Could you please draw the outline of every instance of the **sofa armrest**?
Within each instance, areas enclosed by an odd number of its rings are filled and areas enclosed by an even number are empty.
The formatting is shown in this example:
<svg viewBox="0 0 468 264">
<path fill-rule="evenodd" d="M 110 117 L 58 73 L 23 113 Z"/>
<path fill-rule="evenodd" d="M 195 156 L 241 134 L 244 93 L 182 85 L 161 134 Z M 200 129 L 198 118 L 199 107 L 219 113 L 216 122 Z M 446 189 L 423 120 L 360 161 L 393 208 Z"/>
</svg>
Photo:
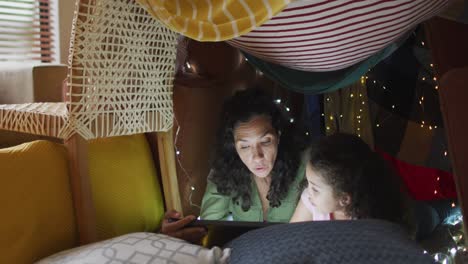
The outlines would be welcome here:
<svg viewBox="0 0 468 264">
<path fill-rule="evenodd" d="M 0 64 L 0 104 L 17 104 L 39 102 L 62 102 L 62 84 L 67 75 L 67 66 L 59 64 L 16 63 L 5 62 Z M 57 142 L 61 140 L 11 131 L 0 130 L 0 148 L 15 146 L 15 145 L 40 139 L 48 139 Z"/>
</svg>

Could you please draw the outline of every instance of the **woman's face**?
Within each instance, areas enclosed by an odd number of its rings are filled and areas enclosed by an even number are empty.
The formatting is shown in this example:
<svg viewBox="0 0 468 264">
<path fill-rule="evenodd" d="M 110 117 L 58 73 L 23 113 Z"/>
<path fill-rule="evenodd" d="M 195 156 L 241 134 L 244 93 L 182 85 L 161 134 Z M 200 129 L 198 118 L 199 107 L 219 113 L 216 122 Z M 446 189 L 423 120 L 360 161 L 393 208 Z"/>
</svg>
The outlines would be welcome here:
<svg viewBox="0 0 468 264">
<path fill-rule="evenodd" d="M 279 140 L 277 133 L 272 126 L 270 117 L 259 115 L 252 118 L 247 122 L 242 122 L 237 125 L 234 130 L 234 139 L 236 151 L 242 161 L 255 176 L 263 178 L 269 176 L 274 166 L 277 155 L 277 152 Z"/>
<path fill-rule="evenodd" d="M 314 170 L 310 163 L 308 163 L 306 169 L 306 176 L 308 181 L 308 185 L 307 189 L 309 194 L 309 199 L 312 204 L 322 213 L 327 214 L 335 212 L 342 209 L 334 192 L 332 187 L 327 183 L 323 177 Z"/>
</svg>

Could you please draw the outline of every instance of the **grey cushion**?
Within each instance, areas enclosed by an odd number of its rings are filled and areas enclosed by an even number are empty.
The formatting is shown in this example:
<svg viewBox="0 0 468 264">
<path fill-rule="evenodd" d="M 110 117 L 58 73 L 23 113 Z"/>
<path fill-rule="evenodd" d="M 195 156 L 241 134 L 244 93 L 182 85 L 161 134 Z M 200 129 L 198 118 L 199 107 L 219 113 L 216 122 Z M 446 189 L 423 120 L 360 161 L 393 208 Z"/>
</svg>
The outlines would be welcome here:
<svg viewBox="0 0 468 264">
<path fill-rule="evenodd" d="M 292 263 L 318 263 L 322 264 L 329 263 L 357 263 L 361 264 L 372 263 L 409 263 L 414 264 L 435 263 L 428 254 L 424 254 L 422 249 L 406 235 L 400 227 L 388 222 L 377 220 L 353 220 L 351 221 L 321 221 L 279 225 L 258 229 L 247 233 L 233 240 L 226 246 L 232 248 L 230 263 L 234 264 L 239 263 L 245 264 L 254 263 L 279 263 L 283 264 Z"/>
</svg>

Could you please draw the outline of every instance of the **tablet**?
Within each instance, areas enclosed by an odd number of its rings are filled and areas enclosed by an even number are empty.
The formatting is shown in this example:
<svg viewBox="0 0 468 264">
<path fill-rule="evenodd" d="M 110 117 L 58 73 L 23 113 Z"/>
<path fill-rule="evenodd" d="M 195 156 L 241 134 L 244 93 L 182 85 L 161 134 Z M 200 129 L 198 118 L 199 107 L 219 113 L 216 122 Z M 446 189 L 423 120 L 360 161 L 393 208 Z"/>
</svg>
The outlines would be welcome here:
<svg viewBox="0 0 468 264">
<path fill-rule="evenodd" d="M 186 226 L 189 227 L 205 227 L 208 231 L 207 235 L 203 240 L 203 245 L 209 248 L 214 246 L 223 247 L 230 241 L 251 230 L 279 224 L 285 224 L 280 222 L 255 222 L 239 221 L 205 220 L 194 220 Z"/>
</svg>

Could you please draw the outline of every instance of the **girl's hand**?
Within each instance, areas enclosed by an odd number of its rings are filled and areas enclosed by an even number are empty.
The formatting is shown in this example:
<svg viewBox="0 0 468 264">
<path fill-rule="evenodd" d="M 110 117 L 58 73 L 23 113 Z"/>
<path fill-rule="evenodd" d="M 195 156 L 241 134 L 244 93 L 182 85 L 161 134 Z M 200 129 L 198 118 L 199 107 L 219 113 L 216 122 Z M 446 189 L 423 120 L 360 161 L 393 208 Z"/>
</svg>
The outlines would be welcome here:
<svg viewBox="0 0 468 264">
<path fill-rule="evenodd" d="M 163 220 L 161 228 L 160 233 L 185 240 L 195 244 L 200 244 L 202 239 L 207 233 L 204 227 L 184 227 L 188 224 L 197 218 L 193 215 L 190 215 L 183 218 L 180 218 L 181 214 L 175 210 L 171 210 L 166 212 Z M 172 222 L 171 223 L 170 219 L 179 219 L 178 221 Z"/>
</svg>

